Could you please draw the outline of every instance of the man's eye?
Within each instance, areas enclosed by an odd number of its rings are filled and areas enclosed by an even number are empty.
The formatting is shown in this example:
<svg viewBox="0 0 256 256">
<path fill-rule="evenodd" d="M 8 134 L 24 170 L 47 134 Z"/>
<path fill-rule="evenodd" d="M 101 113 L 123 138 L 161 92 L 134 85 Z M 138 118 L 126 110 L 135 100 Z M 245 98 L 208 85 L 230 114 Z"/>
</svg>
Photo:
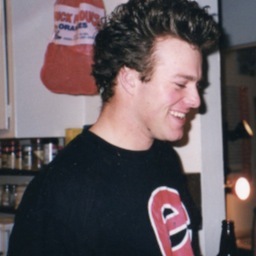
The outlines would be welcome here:
<svg viewBox="0 0 256 256">
<path fill-rule="evenodd" d="M 180 88 L 185 88 L 187 86 L 185 84 L 181 83 L 174 83 Z"/>
</svg>

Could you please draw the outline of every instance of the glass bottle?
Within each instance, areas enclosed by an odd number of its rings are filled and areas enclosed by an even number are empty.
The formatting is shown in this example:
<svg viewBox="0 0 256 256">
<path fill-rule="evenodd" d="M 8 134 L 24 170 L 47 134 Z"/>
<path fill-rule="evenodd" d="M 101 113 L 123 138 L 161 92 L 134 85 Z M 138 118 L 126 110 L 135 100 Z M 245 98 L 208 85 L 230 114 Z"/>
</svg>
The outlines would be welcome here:
<svg viewBox="0 0 256 256">
<path fill-rule="evenodd" d="M 42 167 L 43 161 L 43 147 L 41 141 L 41 139 L 39 138 L 37 138 L 34 143 L 33 150 L 33 169 L 36 170 L 40 169 Z"/>
<path fill-rule="evenodd" d="M 222 223 L 222 229 L 220 242 L 220 246 L 219 253 L 218 252 L 217 256 L 237 256 L 237 252 L 236 239 L 234 229 L 234 222 L 231 220 L 223 220 Z"/>
<path fill-rule="evenodd" d="M 10 197 L 11 195 L 10 186 L 9 184 L 5 184 L 4 187 L 2 194 L 2 206 L 5 207 L 10 207 Z"/>
<path fill-rule="evenodd" d="M 32 146 L 30 145 L 24 145 L 22 153 L 23 163 L 22 168 L 25 170 L 31 170 L 32 168 Z"/>
<path fill-rule="evenodd" d="M 7 144 L 4 144 L 2 148 L 2 168 L 7 168 L 8 166 L 8 155 L 9 149 Z"/>
<path fill-rule="evenodd" d="M 20 144 L 18 144 L 16 149 L 15 156 L 15 168 L 21 170 L 22 168 L 22 149 Z"/>
<path fill-rule="evenodd" d="M 8 168 L 14 169 L 15 167 L 15 142 L 13 141 L 11 141 L 8 154 L 8 160 L 7 158 L 8 164 Z"/>
</svg>

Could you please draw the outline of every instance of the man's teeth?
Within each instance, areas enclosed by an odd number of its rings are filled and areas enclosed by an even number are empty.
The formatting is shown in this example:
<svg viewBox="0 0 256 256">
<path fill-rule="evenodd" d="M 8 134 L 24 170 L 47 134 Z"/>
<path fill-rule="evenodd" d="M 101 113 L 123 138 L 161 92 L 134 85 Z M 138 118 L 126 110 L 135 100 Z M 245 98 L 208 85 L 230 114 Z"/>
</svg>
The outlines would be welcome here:
<svg viewBox="0 0 256 256">
<path fill-rule="evenodd" d="M 172 111 L 171 110 L 171 115 L 172 115 L 179 118 L 184 119 L 185 118 L 185 114 L 180 112 Z"/>
</svg>

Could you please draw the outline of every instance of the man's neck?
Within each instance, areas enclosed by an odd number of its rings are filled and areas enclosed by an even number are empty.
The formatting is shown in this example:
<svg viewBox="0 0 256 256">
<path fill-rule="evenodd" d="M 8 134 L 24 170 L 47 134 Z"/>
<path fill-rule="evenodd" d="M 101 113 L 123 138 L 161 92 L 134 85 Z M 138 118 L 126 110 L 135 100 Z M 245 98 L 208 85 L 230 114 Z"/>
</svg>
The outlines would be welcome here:
<svg viewBox="0 0 256 256">
<path fill-rule="evenodd" d="M 150 148 L 153 142 L 153 139 L 148 137 L 143 133 L 142 128 L 138 124 L 137 126 L 132 117 L 130 117 L 129 113 L 123 113 L 119 108 L 117 112 L 112 106 L 107 106 L 103 108 L 103 109 L 98 119 L 94 125 L 90 129 L 91 133 L 92 132 L 106 141 L 118 147 L 130 150 L 146 150 Z"/>
</svg>

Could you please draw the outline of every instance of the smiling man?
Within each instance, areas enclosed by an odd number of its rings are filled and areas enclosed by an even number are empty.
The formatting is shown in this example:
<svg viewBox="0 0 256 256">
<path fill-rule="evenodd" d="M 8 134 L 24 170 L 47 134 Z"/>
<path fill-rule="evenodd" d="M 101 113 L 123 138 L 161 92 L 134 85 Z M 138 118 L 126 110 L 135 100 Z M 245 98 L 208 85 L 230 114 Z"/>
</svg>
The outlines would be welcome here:
<svg viewBox="0 0 256 256">
<path fill-rule="evenodd" d="M 198 92 L 198 84 L 201 78 L 201 72 L 202 58 L 200 49 L 172 35 L 157 38 L 154 44 L 154 66 L 151 77 L 149 81 L 142 81 L 140 77 L 140 72 L 126 66 L 121 67 L 116 79 L 114 90 L 114 95 L 104 106 L 100 117 L 90 130 L 104 139 L 117 146 L 128 149 L 135 150 L 146 150 L 150 148 L 155 139 L 171 141 L 175 141 L 182 138 L 184 126 L 186 121 L 186 116 L 191 109 L 198 108 L 200 104 L 200 98 Z"/>
<path fill-rule="evenodd" d="M 41 256 L 45 255 L 50 256 L 132 256 L 191 256 L 200 254 L 199 244 L 194 243 L 193 234 L 200 226 L 200 216 L 189 195 L 178 157 L 170 143 L 182 139 L 188 113 L 200 106 L 200 98 L 198 92 L 198 85 L 202 77 L 202 56 L 215 47 L 219 36 L 218 27 L 212 16 L 207 13 L 207 9 L 199 7 L 196 2 L 184 0 L 131 0 L 120 6 L 103 23 L 95 40 L 93 74 L 102 97 L 102 110 L 95 124 L 85 127 L 83 132 L 68 145 L 30 184 L 19 208 L 10 242 L 9 256 Z"/>
</svg>

